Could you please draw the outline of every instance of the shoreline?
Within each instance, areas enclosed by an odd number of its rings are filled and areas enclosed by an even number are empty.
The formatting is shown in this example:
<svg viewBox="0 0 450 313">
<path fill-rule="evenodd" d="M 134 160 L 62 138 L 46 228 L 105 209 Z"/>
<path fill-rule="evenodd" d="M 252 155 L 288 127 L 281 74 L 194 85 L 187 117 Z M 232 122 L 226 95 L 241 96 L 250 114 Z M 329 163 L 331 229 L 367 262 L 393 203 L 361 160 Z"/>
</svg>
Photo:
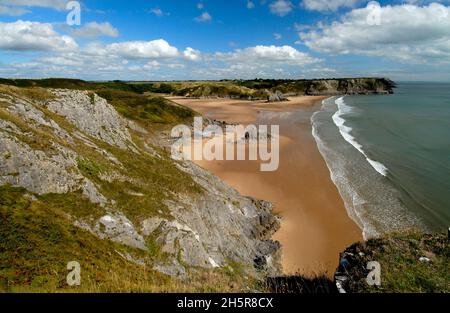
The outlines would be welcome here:
<svg viewBox="0 0 450 313">
<path fill-rule="evenodd" d="M 329 169 L 320 152 L 312 133 L 311 116 L 326 97 L 314 96 L 291 97 L 289 102 L 267 103 L 260 101 L 253 101 L 222 99 L 196 99 L 173 97 L 169 99 L 192 109 L 211 119 L 222 120 L 230 123 L 253 124 L 280 124 L 280 136 L 288 138 L 288 144 L 280 144 L 280 168 L 274 172 L 259 172 L 259 161 L 195 161 L 195 163 L 215 174 L 243 194 L 274 203 L 274 213 L 279 214 L 283 217 L 281 228 L 272 238 L 282 243 L 282 265 L 285 274 L 301 274 L 307 276 L 319 275 L 325 272 L 330 276 L 334 273 L 339 261 L 339 253 L 355 242 L 362 240 L 362 231 L 348 214 L 338 190 L 331 179 Z"/>
</svg>

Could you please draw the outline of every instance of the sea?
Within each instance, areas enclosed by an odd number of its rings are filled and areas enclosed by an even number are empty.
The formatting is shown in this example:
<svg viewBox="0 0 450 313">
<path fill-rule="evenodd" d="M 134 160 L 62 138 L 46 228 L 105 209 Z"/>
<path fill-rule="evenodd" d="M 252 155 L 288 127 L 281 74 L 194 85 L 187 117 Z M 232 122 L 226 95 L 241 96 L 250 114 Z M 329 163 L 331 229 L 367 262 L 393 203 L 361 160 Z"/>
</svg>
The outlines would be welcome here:
<svg viewBox="0 0 450 313">
<path fill-rule="evenodd" d="M 356 95 L 332 97 L 323 101 L 321 109 L 313 114 L 311 118 L 313 133 L 319 149 L 329 168 L 331 177 L 343 199 L 349 215 L 361 228 L 366 239 L 379 236 L 387 232 L 415 229 L 427 232 L 439 232 L 446 231 L 450 225 L 450 83 L 400 82 L 392 95 Z"/>
</svg>

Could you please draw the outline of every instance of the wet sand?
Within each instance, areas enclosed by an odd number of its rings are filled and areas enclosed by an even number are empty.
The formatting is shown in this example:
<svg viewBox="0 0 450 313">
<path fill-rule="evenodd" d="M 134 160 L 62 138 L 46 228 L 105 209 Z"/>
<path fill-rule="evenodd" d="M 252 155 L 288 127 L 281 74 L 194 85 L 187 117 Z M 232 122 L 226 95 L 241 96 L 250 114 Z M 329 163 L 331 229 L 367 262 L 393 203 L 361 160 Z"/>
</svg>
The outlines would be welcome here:
<svg viewBox="0 0 450 313">
<path fill-rule="evenodd" d="M 270 201 L 276 205 L 274 211 L 284 217 L 281 228 L 272 238 L 280 241 L 283 247 L 282 262 L 285 274 L 300 273 L 304 275 L 314 275 L 326 272 L 331 276 L 338 264 L 339 253 L 351 244 L 362 239 L 361 230 L 349 217 L 337 189 L 331 180 L 329 171 L 317 147 L 311 132 L 310 116 L 318 110 L 323 97 L 292 97 L 289 102 L 271 103 L 216 99 L 199 99 L 171 98 L 171 100 L 189 107 L 210 118 L 230 123 L 280 125 L 280 164 L 278 170 L 271 172 L 261 172 L 259 166 L 259 161 L 196 161 L 196 163 L 214 173 L 243 194 Z"/>
</svg>

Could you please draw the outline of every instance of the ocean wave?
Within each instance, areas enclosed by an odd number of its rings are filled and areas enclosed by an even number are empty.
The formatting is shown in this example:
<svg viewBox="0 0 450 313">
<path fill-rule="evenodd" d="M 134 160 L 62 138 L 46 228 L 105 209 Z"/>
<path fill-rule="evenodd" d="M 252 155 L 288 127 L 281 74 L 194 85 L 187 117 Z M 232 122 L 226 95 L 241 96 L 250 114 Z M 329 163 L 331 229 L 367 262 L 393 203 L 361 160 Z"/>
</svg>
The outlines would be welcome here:
<svg viewBox="0 0 450 313">
<path fill-rule="evenodd" d="M 336 99 L 335 104 L 337 105 L 338 109 L 332 118 L 334 123 L 338 128 L 342 137 L 356 149 L 363 154 L 370 165 L 380 174 L 384 176 L 388 176 L 388 169 L 383 163 L 374 160 L 368 157 L 362 146 L 351 133 L 353 129 L 346 125 L 345 115 L 354 113 L 355 109 L 347 105 L 344 100 L 344 97 L 339 97 L 341 98 Z"/>
<path fill-rule="evenodd" d="M 387 176 L 388 172 L 388 170 L 385 165 L 379 162 L 372 160 L 368 158 L 366 158 L 366 159 L 377 172 L 384 176 Z"/>
<path fill-rule="evenodd" d="M 367 156 L 363 148 L 351 134 L 352 130 L 346 123 L 346 117 L 343 112 L 354 114 L 357 109 L 347 106 L 342 98 L 331 97 L 323 101 L 321 110 L 314 113 L 311 118 L 312 134 L 319 150 L 325 161 L 330 172 L 330 177 L 336 186 L 343 201 L 349 217 L 361 228 L 364 239 L 376 237 L 387 232 L 411 228 L 426 229 L 424 225 L 419 218 L 407 210 L 401 199 L 401 192 L 392 184 L 392 180 L 384 178 L 389 172 L 385 165 Z M 335 106 L 337 99 L 340 106 L 337 113 Z M 349 142 L 356 150 L 350 148 L 343 142 Z M 336 132 L 335 126 L 339 127 L 340 133 Z"/>
</svg>

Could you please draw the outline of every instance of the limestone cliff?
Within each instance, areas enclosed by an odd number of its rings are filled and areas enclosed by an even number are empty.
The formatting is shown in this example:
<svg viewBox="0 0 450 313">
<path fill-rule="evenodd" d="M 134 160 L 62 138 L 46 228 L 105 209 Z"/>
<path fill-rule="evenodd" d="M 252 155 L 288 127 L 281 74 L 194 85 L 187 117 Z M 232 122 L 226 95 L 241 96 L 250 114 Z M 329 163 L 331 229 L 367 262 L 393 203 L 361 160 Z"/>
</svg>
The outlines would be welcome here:
<svg viewBox="0 0 450 313">
<path fill-rule="evenodd" d="M 2 269 L 8 268 L 17 273 L 26 272 L 23 265 L 37 262 L 31 255 L 40 249 L 54 249 L 50 245 L 57 244 L 64 250 L 64 242 L 54 242 L 43 235 L 37 239 L 44 247 L 35 246 L 30 238 L 27 244 L 17 239 L 15 225 L 29 223 L 21 219 L 26 214 L 30 224 L 36 217 L 36 212 L 51 219 L 50 207 L 64 226 L 58 223 L 55 236 L 61 237 L 58 228 L 72 226 L 101 240 L 114 241 L 119 245 L 113 257 L 172 276 L 186 278 L 191 271 L 198 269 L 236 269 L 237 263 L 244 274 L 251 277 L 278 273 L 279 244 L 269 239 L 279 226 L 279 219 L 272 214 L 270 203 L 243 196 L 210 173 L 190 162 L 174 161 L 158 142 L 160 131 L 156 128 L 126 119 L 107 100 L 90 91 L 33 88 L 25 89 L 0 85 L 0 178 L 1 238 L 12 238 L 8 243 L 0 241 L 0 250 L 7 256 L 1 260 L 0 278 L 11 284 L 22 279 L 13 274 L 9 278 Z M 36 234 L 26 232 L 23 227 L 19 230 L 23 239 L 46 231 L 36 224 Z M 32 254 L 19 255 L 23 263 L 14 263 L 18 256 L 12 257 L 22 249 L 28 249 Z M 33 281 L 37 275 L 31 270 L 26 279 Z M 83 239 L 78 239 L 81 245 L 79 253 L 83 254 Z M 66 260 L 54 256 L 58 263 Z"/>
<path fill-rule="evenodd" d="M 392 94 L 395 87 L 395 82 L 385 78 L 334 78 L 332 79 L 303 79 L 295 80 L 281 79 L 279 80 L 271 79 L 239 80 L 221 81 L 195 82 L 176 82 L 164 83 L 164 86 L 170 86 L 170 93 L 175 95 L 199 98 L 226 98 L 256 100 L 267 100 L 271 102 L 283 101 L 286 96 L 303 95 L 326 95 L 383 94 Z M 163 89 L 165 93 L 168 89 Z"/>
</svg>

